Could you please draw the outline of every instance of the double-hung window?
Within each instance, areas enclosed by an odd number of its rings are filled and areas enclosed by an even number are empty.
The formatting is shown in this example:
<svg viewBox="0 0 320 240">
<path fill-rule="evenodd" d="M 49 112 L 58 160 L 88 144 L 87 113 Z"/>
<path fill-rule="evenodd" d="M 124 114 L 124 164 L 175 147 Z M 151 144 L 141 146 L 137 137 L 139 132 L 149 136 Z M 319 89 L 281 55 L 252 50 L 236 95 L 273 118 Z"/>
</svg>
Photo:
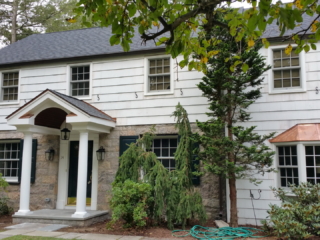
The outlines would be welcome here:
<svg viewBox="0 0 320 240">
<path fill-rule="evenodd" d="M 273 51 L 273 75 L 274 87 L 275 89 L 280 88 L 301 88 L 300 71 L 299 54 L 295 54 L 294 50 L 294 48 L 288 56 L 285 52 L 284 49 L 276 49 L 274 50 Z"/>
<path fill-rule="evenodd" d="M 4 142 L 0 142 L 0 172 L 5 179 L 10 182 L 14 181 L 18 181 L 19 158 L 20 148 L 20 141 L 8 141 Z"/>
<path fill-rule="evenodd" d="M 297 185 L 299 184 L 298 165 L 297 146 L 279 146 L 278 149 L 278 165 L 280 177 L 280 186 L 283 187 L 287 187 L 291 184 L 295 184 Z"/>
<path fill-rule="evenodd" d="M 2 74 L 2 94 L 1 92 L 2 97 L 1 101 L 14 101 L 18 100 L 18 94 L 19 76 L 19 72 L 7 72 Z"/>
<path fill-rule="evenodd" d="M 151 150 L 153 152 L 156 154 L 158 159 L 164 166 L 166 168 L 169 170 L 174 170 L 175 168 L 175 163 L 174 154 L 176 151 L 178 144 L 178 136 L 167 136 L 165 137 L 158 137 L 154 139 Z"/>
<path fill-rule="evenodd" d="M 164 94 L 173 93 L 173 89 L 171 77 L 171 63 L 170 57 L 159 57 L 157 58 L 150 58 L 146 59 L 146 70 L 145 93 L 153 95 L 154 94 Z"/>
<path fill-rule="evenodd" d="M 90 85 L 90 67 L 89 65 L 86 65 L 82 66 L 72 66 L 71 69 L 71 78 L 70 82 L 71 86 L 71 95 L 76 97 L 81 96 L 87 96 L 89 95 Z"/>
<path fill-rule="evenodd" d="M 320 183 L 320 146 L 305 146 L 305 153 L 306 173 L 306 177 L 307 181 L 313 184 L 315 184 Z"/>
</svg>

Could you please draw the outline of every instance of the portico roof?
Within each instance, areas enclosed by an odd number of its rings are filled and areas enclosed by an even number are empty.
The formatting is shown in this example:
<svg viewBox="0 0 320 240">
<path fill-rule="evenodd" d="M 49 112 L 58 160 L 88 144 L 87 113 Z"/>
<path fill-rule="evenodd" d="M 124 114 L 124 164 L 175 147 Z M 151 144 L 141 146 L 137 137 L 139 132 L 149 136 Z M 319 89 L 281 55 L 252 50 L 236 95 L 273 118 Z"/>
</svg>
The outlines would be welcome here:
<svg viewBox="0 0 320 240">
<path fill-rule="evenodd" d="M 6 117 L 8 124 L 17 127 L 17 130 L 26 131 L 31 131 L 40 133 L 57 134 L 63 122 L 71 124 L 73 130 L 85 130 L 97 132 L 102 132 L 106 133 L 110 132 L 110 128 L 115 127 L 116 120 L 107 114 L 86 102 L 50 89 L 47 89 L 38 95 Z"/>
<path fill-rule="evenodd" d="M 270 140 L 268 141 L 271 143 L 289 142 L 306 141 L 320 141 L 320 123 L 306 123 L 302 124 L 298 124 L 289 129 Z"/>
</svg>

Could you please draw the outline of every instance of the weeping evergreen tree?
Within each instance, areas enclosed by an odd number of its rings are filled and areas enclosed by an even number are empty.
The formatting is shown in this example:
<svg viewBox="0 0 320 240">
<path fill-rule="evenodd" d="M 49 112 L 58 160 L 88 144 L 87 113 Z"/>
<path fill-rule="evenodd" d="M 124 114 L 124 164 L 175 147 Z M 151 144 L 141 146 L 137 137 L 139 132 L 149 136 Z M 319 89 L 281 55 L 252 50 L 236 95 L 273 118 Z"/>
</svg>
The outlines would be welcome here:
<svg viewBox="0 0 320 240">
<path fill-rule="evenodd" d="M 203 134 L 196 137 L 203 147 L 198 157 L 202 162 L 205 170 L 224 177 L 228 179 L 230 194 L 230 225 L 233 227 L 238 227 L 237 202 L 236 179 L 243 178 L 250 178 L 255 181 L 254 174 L 272 171 L 271 166 L 274 153 L 265 145 L 265 141 L 273 136 L 273 133 L 262 136 L 255 132 L 255 126 L 245 127 L 241 124 L 251 119 L 247 108 L 261 96 L 260 86 L 263 80 L 261 75 L 271 67 L 265 65 L 265 60 L 258 52 L 262 45 L 257 42 L 252 48 L 248 48 L 245 36 L 241 41 L 236 41 L 226 28 L 214 27 L 209 38 L 217 44 L 209 47 L 211 51 L 218 51 L 219 53 L 208 60 L 207 67 L 207 72 L 198 86 L 202 91 L 204 96 L 208 98 L 210 111 L 206 114 L 211 118 L 206 122 L 196 122 Z"/>
<path fill-rule="evenodd" d="M 150 132 L 145 133 L 136 143 L 131 143 L 128 149 L 124 152 L 120 158 L 120 166 L 116 174 L 116 178 L 113 184 L 113 188 L 129 179 L 134 182 L 144 184 L 151 184 L 153 203 L 148 205 L 148 219 L 150 219 L 155 223 L 160 223 L 165 217 L 167 222 L 168 228 L 172 229 L 175 223 L 180 223 L 184 229 L 188 219 L 197 219 L 204 223 L 206 216 L 201 197 L 197 190 L 193 187 L 192 180 L 193 173 L 191 168 L 193 149 L 194 144 L 191 139 L 192 134 L 187 113 L 182 106 L 178 104 L 173 114 L 176 120 L 176 126 L 179 130 L 180 140 L 175 155 L 175 170 L 170 171 L 164 167 L 162 163 L 158 160 L 156 155 L 150 151 L 154 136 L 154 128 L 151 128 Z M 117 206 L 116 201 L 111 206 Z"/>
</svg>

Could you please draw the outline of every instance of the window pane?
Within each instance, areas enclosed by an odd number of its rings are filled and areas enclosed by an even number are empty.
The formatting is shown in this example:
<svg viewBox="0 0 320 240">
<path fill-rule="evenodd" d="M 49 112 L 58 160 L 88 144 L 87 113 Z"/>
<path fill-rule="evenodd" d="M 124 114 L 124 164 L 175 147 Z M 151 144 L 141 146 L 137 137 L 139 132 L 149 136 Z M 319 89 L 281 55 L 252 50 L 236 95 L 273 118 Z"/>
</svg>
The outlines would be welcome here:
<svg viewBox="0 0 320 240">
<path fill-rule="evenodd" d="M 162 150 L 160 149 L 154 149 L 154 152 L 158 157 L 161 156 L 160 151 Z"/>
<path fill-rule="evenodd" d="M 168 147 L 169 145 L 169 139 L 162 139 L 162 147 Z"/>
<path fill-rule="evenodd" d="M 281 58 L 281 50 L 274 50 L 273 53 L 273 57 L 274 59 L 279 58 Z"/>
<path fill-rule="evenodd" d="M 280 155 L 284 155 L 284 148 L 282 147 L 278 147 L 279 156 Z"/>
<path fill-rule="evenodd" d="M 314 166 L 314 158 L 309 156 L 310 157 L 306 157 L 306 166 Z"/>
<path fill-rule="evenodd" d="M 314 168 L 306 168 L 307 177 L 315 177 Z"/>
<path fill-rule="evenodd" d="M 274 79 L 282 79 L 282 71 L 274 71 Z"/>
<path fill-rule="evenodd" d="M 286 187 L 287 186 L 286 182 L 286 178 L 281 178 L 281 185 L 282 187 Z"/>
<path fill-rule="evenodd" d="M 293 175 L 294 177 L 298 177 L 298 168 L 293 168 Z"/>
<path fill-rule="evenodd" d="M 290 159 L 292 160 L 292 164 L 293 166 L 297 166 L 298 165 L 297 162 L 297 157 L 294 156 Z"/>
<path fill-rule="evenodd" d="M 284 157 L 279 157 L 279 165 L 284 165 Z"/>
<path fill-rule="evenodd" d="M 306 155 L 313 155 L 314 154 L 313 150 L 313 146 L 307 146 L 305 147 Z"/>
<path fill-rule="evenodd" d="M 299 78 L 295 78 L 293 79 L 292 80 L 292 86 L 295 87 L 300 86 L 300 79 Z"/>
<path fill-rule="evenodd" d="M 275 80 L 274 83 L 274 87 L 277 88 L 282 88 L 282 80 Z"/>
<path fill-rule="evenodd" d="M 169 149 L 167 148 L 163 148 L 162 151 L 162 156 L 164 157 L 168 157 L 169 155 Z"/>
<path fill-rule="evenodd" d="M 315 184 L 315 180 L 313 179 L 307 179 L 307 182 L 310 182 L 311 184 Z"/>
<path fill-rule="evenodd" d="M 286 169 L 284 168 L 280 168 L 280 176 L 282 177 L 286 177 Z"/>
<path fill-rule="evenodd" d="M 153 68 L 156 64 L 155 65 L 155 60 L 149 60 L 151 68 L 152 66 Z"/>
<path fill-rule="evenodd" d="M 164 167 L 168 168 L 170 166 L 169 163 L 169 159 L 162 159 L 162 163 L 164 166 Z"/>
<path fill-rule="evenodd" d="M 280 68 L 281 66 L 281 60 L 274 60 L 274 68 Z"/>
<path fill-rule="evenodd" d="M 160 147 L 161 139 L 155 139 L 154 142 L 154 147 Z"/>
<path fill-rule="evenodd" d="M 291 165 L 291 160 L 290 156 L 286 156 L 285 159 L 285 164 L 287 165 Z"/>
<path fill-rule="evenodd" d="M 295 185 L 299 185 L 299 179 L 298 178 L 294 178 L 294 183 Z"/>
<path fill-rule="evenodd" d="M 287 175 L 288 177 L 292 177 L 292 168 L 287 168 Z"/>
<path fill-rule="evenodd" d="M 315 158 L 316 164 L 316 166 L 320 166 L 320 156 L 316 156 Z"/>
<path fill-rule="evenodd" d="M 299 59 L 298 58 L 295 58 L 291 59 L 291 66 L 299 66 Z"/>
<path fill-rule="evenodd" d="M 174 154 L 176 150 L 176 148 L 171 148 L 170 151 L 170 157 L 174 157 Z"/>
<path fill-rule="evenodd" d="M 281 72 L 283 72 L 283 78 L 290 78 L 291 76 L 291 71 L 289 70 L 285 70 Z"/>
<path fill-rule="evenodd" d="M 289 67 L 290 65 L 290 58 L 284 58 L 282 61 L 282 67 Z"/>
<path fill-rule="evenodd" d="M 170 139 L 170 147 L 177 147 L 177 139 Z"/>
<path fill-rule="evenodd" d="M 289 79 L 283 79 L 283 87 L 291 87 L 291 80 Z"/>
</svg>

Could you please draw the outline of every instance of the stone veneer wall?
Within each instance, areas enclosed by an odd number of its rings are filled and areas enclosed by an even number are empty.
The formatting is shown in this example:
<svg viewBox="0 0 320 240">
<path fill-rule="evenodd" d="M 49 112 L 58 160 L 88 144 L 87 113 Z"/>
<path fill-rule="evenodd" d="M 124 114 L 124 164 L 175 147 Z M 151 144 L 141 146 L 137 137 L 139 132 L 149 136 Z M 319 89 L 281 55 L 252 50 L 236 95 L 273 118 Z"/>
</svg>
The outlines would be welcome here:
<svg viewBox="0 0 320 240">
<path fill-rule="evenodd" d="M 108 200 L 110 197 L 111 184 L 113 181 L 119 165 L 119 142 L 120 136 L 137 136 L 146 132 L 150 129 L 150 125 L 136 126 L 119 126 L 112 130 L 110 134 L 100 134 L 100 145 L 106 147 L 106 160 L 99 162 L 98 183 L 98 209 L 109 210 Z M 209 219 L 218 219 L 220 211 L 219 202 L 219 180 L 218 176 L 214 176 L 211 174 L 207 174 L 201 177 L 201 184 L 198 188 L 203 198 L 203 202 L 205 206 Z M 177 134 L 174 124 L 164 124 L 162 125 L 155 125 L 156 134 Z M 222 181 L 223 195 L 223 208 L 222 213 L 223 217 L 226 221 L 226 191 L 225 180 Z M 191 125 L 193 133 L 198 130 L 195 124 Z"/>
<path fill-rule="evenodd" d="M 58 176 L 59 142 L 59 136 L 47 135 L 42 135 L 34 134 L 33 138 L 38 140 L 37 152 L 36 169 L 36 176 L 35 183 L 31 184 L 30 193 L 30 210 L 45 209 L 56 209 L 56 203 L 58 184 Z M 10 198 L 9 204 L 13 207 L 15 212 L 19 209 L 20 193 L 20 184 L 11 184 L 2 195 L 5 195 Z M 23 139 L 23 134 L 13 131 L 7 131 L 5 132 L 0 132 L 0 140 L 9 139 Z M 55 148 L 55 152 L 54 161 L 49 161 L 45 160 L 45 151 L 51 147 Z M 50 202 L 45 201 L 46 198 L 50 198 Z"/>
</svg>

